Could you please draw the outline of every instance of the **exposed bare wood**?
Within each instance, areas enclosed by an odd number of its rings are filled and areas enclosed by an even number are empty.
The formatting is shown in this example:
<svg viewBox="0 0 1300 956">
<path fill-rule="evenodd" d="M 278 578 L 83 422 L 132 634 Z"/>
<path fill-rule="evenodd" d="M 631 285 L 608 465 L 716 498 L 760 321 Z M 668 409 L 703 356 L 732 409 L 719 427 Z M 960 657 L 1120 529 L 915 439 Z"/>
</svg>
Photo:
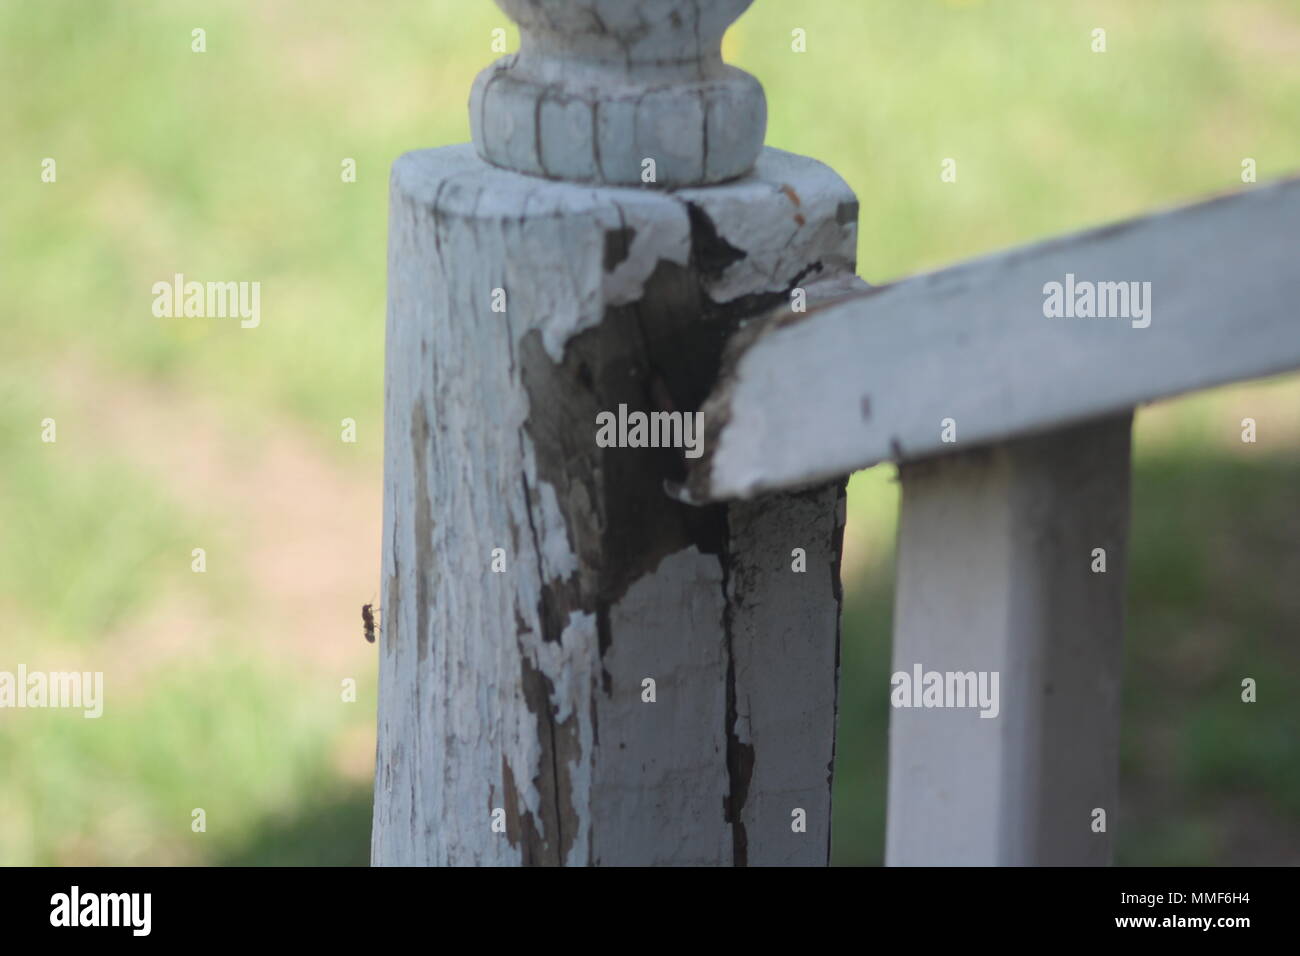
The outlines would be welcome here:
<svg viewBox="0 0 1300 956">
<path fill-rule="evenodd" d="M 1293 179 L 1189 207 L 990 257 L 886 287 L 799 315 L 782 308 L 736 346 L 730 369 L 706 406 L 711 444 L 692 470 L 690 492 L 696 500 L 726 499 L 825 480 L 886 460 L 909 460 L 1051 429 L 1188 391 L 1300 368 L 1300 180 Z M 1149 316 L 1047 317 L 1051 284 L 1086 283 L 1125 283 L 1096 289 L 1110 307 L 1127 298 L 1131 314 L 1150 306 Z"/>
<path fill-rule="evenodd" d="M 793 287 L 853 272 L 857 203 L 838 175 L 811 160 L 767 149 L 750 177 L 722 186 L 667 193 L 555 183 L 495 168 L 464 146 L 408 154 L 393 167 L 390 235 L 383 625 L 381 637 L 379 739 L 372 860 L 381 864 L 543 864 L 826 863 L 838 655 L 838 561 L 843 522 L 842 484 L 733 506 L 689 507 L 663 494 L 664 483 L 685 478 L 682 449 L 596 446 L 596 414 L 616 407 L 698 409 L 716 378 L 722 347 L 742 321 L 788 298 Z M 805 551 L 806 572 L 791 567 L 794 548 Z M 501 549 L 505 570 L 493 573 L 494 549 Z M 655 701 L 645 700 L 646 678 L 655 681 Z M 496 289 L 506 309 L 492 311 Z M 498 809 L 505 832 L 491 828 Z"/>
</svg>

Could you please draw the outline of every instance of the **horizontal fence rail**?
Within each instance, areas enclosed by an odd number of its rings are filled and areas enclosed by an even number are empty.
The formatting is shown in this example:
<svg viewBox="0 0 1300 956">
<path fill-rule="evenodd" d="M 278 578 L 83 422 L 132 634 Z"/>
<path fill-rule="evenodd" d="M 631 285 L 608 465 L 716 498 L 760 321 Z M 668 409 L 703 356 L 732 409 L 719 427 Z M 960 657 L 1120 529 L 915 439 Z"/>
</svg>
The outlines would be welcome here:
<svg viewBox="0 0 1300 956">
<path fill-rule="evenodd" d="M 1016 250 L 908 280 L 800 313 L 784 306 L 735 345 L 728 370 L 705 407 L 709 447 L 693 468 L 689 491 L 695 500 L 726 499 L 813 483 L 888 460 L 902 461 L 1046 430 L 1132 408 L 1138 404 L 1202 388 L 1300 368 L 1300 178 L 1270 186 Z"/>
<path fill-rule="evenodd" d="M 823 864 L 828 861 L 840 659 L 840 573 L 848 473 L 884 460 L 899 461 L 902 490 L 893 639 L 886 862 L 890 864 L 1108 864 L 1118 780 L 1132 409 L 1145 401 L 1300 368 L 1300 179 L 998 255 L 863 293 L 856 275 L 858 200 L 840 177 L 817 161 L 763 147 L 767 108 L 758 81 L 722 63 L 720 37 L 751 0 L 497 0 L 521 28 L 521 50 L 484 70 L 470 100 L 474 145 L 413 152 L 395 163 L 391 184 L 385 450 L 384 592 L 372 861 L 377 864 Z M 634 439 L 628 420 L 679 421 L 680 442 Z"/>
</svg>

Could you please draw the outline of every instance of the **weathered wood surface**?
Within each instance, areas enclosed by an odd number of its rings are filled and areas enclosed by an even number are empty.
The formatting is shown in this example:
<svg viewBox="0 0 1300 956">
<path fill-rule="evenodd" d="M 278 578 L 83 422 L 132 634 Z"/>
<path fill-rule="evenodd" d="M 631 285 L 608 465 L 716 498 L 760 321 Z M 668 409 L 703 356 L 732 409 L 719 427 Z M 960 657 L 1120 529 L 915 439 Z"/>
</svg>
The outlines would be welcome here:
<svg viewBox="0 0 1300 956">
<path fill-rule="evenodd" d="M 380 643 L 380 706 L 372 858 L 376 864 L 825 863 L 828 857 L 831 765 L 837 680 L 842 483 L 731 506 L 689 507 L 664 495 L 664 484 L 686 477 L 679 449 L 597 448 L 595 415 L 618 407 L 697 409 L 714 383 L 723 344 L 743 320 L 788 298 L 792 287 L 853 274 L 857 202 L 839 177 L 815 161 L 765 149 L 752 176 L 723 186 L 666 192 L 556 184 L 487 165 L 469 145 L 407 154 L 394 165 L 391 190 L 386 415 L 383 624 Z M 791 571 L 794 548 L 806 549 L 807 572 Z M 642 702 L 644 678 L 656 680 L 656 703 Z M 497 547 L 506 553 L 507 571 L 490 571 Z M 795 809 L 806 811 L 806 833 L 791 829 Z M 506 293 L 506 311 L 491 311 L 496 289 Z M 503 810 L 505 833 L 490 828 L 496 809 Z"/>
<path fill-rule="evenodd" d="M 892 671 L 910 675 L 918 664 L 926 671 L 997 674 L 997 716 L 984 717 L 974 708 L 895 707 L 891 710 L 886 861 L 888 865 L 1104 865 L 1111 859 L 1118 792 L 1120 697 L 1129 494 L 1131 414 L 903 466 Z M 1095 548 L 1105 550 L 1105 572 L 1094 572 Z"/>
<path fill-rule="evenodd" d="M 1003 254 L 891 285 L 800 315 L 783 308 L 741 338 L 726 375 L 706 406 L 710 442 L 704 457 L 692 466 L 690 493 L 696 500 L 719 500 L 826 480 L 886 460 L 908 460 L 1041 431 L 1134 407 L 1143 402 L 1216 385 L 1300 368 L 1300 180 L 1290 180 L 1202 204 Z M 1080 282 L 1150 282 L 1151 320 L 1120 318 L 1044 317 L 1045 285 L 1065 282 L 1068 274 Z M 944 419 L 954 420 L 956 445 L 942 441 Z"/>
<path fill-rule="evenodd" d="M 719 46 L 725 29 L 748 8 L 752 0 L 496 0 L 521 28 L 521 48 L 480 74 L 471 93 L 470 115 L 475 141 L 482 158 L 504 168 L 565 181 L 672 188 L 722 182 L 749 172 L 761 150 L 766 126 L 766 102 L 761 85 L 752 76 L 723 62 Z M 647 158 L 657 165 L 653 183 L 643 179 Z"/>
</svg>

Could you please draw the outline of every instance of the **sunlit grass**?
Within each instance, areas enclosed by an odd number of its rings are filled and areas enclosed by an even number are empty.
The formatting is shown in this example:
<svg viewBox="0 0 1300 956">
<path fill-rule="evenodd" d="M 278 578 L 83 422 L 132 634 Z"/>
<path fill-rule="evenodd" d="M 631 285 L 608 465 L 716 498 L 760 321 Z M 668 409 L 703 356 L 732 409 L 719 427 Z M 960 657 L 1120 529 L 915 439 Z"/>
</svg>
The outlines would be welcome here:
<svg viewBox="0 0 1300 956">
<path fill-rule="evenodd" d="M 73 349 L 92 356 L 110 406 L 113 382 L 156 382 L 219 407 L 230 432 L 253 442 L 290 427 L 347 469 L 380 456 L 388 168 L 401 151 L 467 140 L 466 100 L 474 74 L 491 59 L 490 29 L 510 25 L 491 2 L 392 0 L 383 4 L 45 0 L 0 5 L 0 143 L 0 607 L 9 622 L 0 643 L 0 669 L 48 660 L 115 671 L 114 654 L 145 676 L 109 686 L 111 715 L 96 722 L 65 713 L 0 714 L 0 812 L 0 862 L 365 862 L 365 783 L 339 770 L 338 748 L 373 720 L 373 669 L 358 670 L 361 703 L 339 704 L 336 677 L 304 672 L 303 660 L 248 623 L 244 602 L 262 586 L 244 554 L 216 563 L 200 584 L 183 561 L 195 539 L 240 541 L 248 517 L 237 500 L 188 505 L 170 475 L 148 471 L 122 450 L 92 442 L 100 423 L 61 396 L 48 373 Z M 767 84 L 771 144 L 826 160 L 861 197 L 860 273 L 879 282 L 1002 247 L 1238 187 L 1242 158 L 1257 159 L 1261 181 L 1300 168 L 1300 8 L 1282 0 L 1099 0 L 1089 3 L 820 0 L 806 5 L 760 0 L 727 38 L 728 55 Z M 1298 394 L 1295 380 L 1189 399 L 1139 416 L 1128 669 L 1122 857 L 1126 862 L 1213 861 L 1254 845 L 1240 820 L 1265 819 L 1283 848 L 1300 846 L 1296 745 L 1277 727 L 1297 721 L 1293 643 L 1300 617 L 1293 597 Z M 855 477 L 851 490 L 841 727 L 836 792 L 836 859 L 848 862 L 880 859 L 892 556 L 898 491 L 888 467 Z M 262 325 L 254 331 L 213 320 L 156 320 L 150 313 L 152 283 L 175 275 L 262 283 Z M 213 633 L 169 635 L 183 653 L 161 658 L 148 620 L 184 597 Z M 1255 711 L 1233 702 L 1232 682 L 1256 672 L 1268 678 Z M 336 439 L 340 418 L 356 418 L 365 442 L 345 447 Z M 1259 418 L 1259 444 L 1240 444 L 1239 420 Z M 209 833 L 190 833 L 189 811 L 209 809 Z M 60 442 L 42 445 L 39 422 L 56 417 Z M 1108 29 L 1108 53 L 1090 52 L 1093 28 Z M 58 161 L 58 183 L 39 181 L 44 157 Z M 957 159 L 958 183 L 940 182 L 940 162 Z M 792 28 L 807 30 L 808 53 L 790 51 Z M 207 53 L 190 52 L 193 28 L 207 30 Z M 357 161 L 357 183 L 341 182 L 343 159 Z M 187 443 L 184 433 L 152 436 L 157 442 Z M 352 550 L 374 554 L 379 542 L 356 541 Z"/>
</svg>

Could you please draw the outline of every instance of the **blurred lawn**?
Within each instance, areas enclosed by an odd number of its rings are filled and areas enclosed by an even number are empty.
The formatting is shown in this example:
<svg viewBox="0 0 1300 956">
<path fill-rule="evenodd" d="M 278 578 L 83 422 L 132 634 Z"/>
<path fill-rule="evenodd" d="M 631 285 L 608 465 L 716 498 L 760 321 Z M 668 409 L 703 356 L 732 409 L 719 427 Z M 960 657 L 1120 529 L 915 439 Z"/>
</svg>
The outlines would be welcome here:
<svg viewBox="0 0 1300 956">
<path fill-rule="evenodd" d="M 509 24 L 487 0 L 390 0 L 386 3 L 0 0 L 0 335 L 0 668 L 105 670 L 108 717 L 90 722 L 71 712 L 0 711 L 0 863 L 365 863 L 375 704 L 373 650 L 362 642 L 356 608 L 377 591 L 387 168 L 401 151 L 469 139 L 465 105 L 473 75 L 490 60 L 490 29 Z M 726 39 L 727 56 L 764 80 L 770 101 L 769 143 L 828 161 L 861 196 L 860 273 L 875 283 L 994 249 L 1238 187 L 1242 158 L 1256 158 L 1261 182 L 1300 168 L 1300 3 L 1295 0 L 823 0 L 805 4 L 760 0 Z M 1294 379 L 1204 395 L 1139 414 L 1119 847 L 1121 863 L 1300 862 L 1300 384 Z M 895 487 L 886 468 L 853 480 L 835 834 L 837 862 L 881 859 Z M 151 284 L 175 274 L 262 282 L 262 327 L 153 319 Z M 1260 680 L 1259 704 L 1239 703 L 1241 677 Z M 1259 420 L 1258 445 L 1237 440 L 1244 416 Z M 190 573 L 191 548 L 208 549 L 208 573 Z M 42 418 L 57 419 L 58 444 L 39 442 Z M 338 441 L 343 417 L 358 421 L 358 443 Z M 808 53 L 790 52 L 792 28 L 808 30 Z M 1090 52 L 1092 28 L 1108 30 L 1108 53 Z M 191 808 L 207 810 L 207 833 L 190 832 Z M 958 183 L 940 183 L 939 166 L 957 158 Z M 58 183 L 40 182 L 43 158 L 57 160 Z M 207 30 L 207 53 L 190 52 L 193 28 Z M 357 183 L 340 181 L 343 159 L 357 160 Z M 359 682 L 355 704 L 339 699 L 345 678 Z"/>
</svg>

